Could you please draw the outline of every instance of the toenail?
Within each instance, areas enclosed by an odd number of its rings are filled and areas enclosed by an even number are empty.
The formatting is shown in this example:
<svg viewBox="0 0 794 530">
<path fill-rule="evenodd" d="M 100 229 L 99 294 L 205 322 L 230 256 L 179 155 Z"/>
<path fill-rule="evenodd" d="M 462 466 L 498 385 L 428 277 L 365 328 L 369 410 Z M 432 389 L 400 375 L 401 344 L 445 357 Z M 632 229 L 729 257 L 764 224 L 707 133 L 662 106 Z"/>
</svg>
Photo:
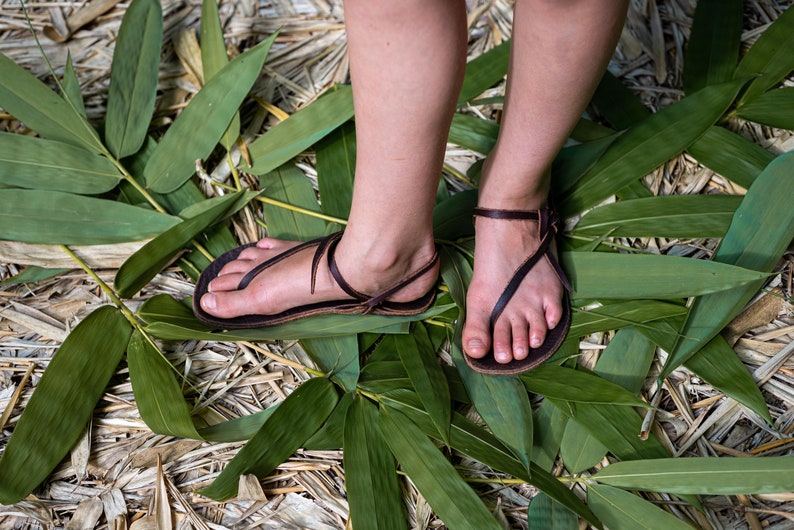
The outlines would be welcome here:
<svg viewBox="0 0 794 530">
<path fill-rule="evenodd" d="M 516 347 L 514 350 L 514 355 L 517 357 L 521 357 L 525 355 L 527 353 L 525 348 L 523 347 Z"/>
<path fill-rule="evenodd" d="M 477 339 L 473 339 L 467 342 L 467 344 L 470 351 L 476 351 L 474 350 L 480 351 L 484 349 L 485 345 L 481 340 Z"/>
<path fill-rule="evenodd" d="M 508 352 L 495 352 L 494 356 L 497 361 L 503 363 L 509 362 L 510 360 L 510 356 Z"/>
<path fill-rule="evenodd" d="M 216 297 L 213 295 L 205 295 L 202 300 L 202 305 L 207 309 L 208 309 L 212 310 L 216 308 Z"/>
<path fill-rule="evenodd" d="M 539 337 L 532 337 L 531 340 L 531 347 L 536 348 L 540 347 L 543 343 L 543 340 Z"/>
</svg>

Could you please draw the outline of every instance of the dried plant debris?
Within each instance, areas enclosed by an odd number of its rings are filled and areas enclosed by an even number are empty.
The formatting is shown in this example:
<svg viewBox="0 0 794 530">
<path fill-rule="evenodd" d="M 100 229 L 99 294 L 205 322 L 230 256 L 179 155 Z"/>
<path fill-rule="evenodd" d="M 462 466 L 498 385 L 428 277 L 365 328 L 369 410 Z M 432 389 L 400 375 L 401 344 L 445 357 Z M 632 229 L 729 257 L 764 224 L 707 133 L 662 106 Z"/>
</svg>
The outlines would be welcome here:
<svg viewBox="0 0 794 530">
<path fill-rule="evenodd" d="M 340 529 L 351 528 L 343 453 L 336 448 L 300 449 L 260 480 L 245 472 L 239 477 L 237 497 L 221 503 L 201 494 L 243 448 L 242 439 L 201 441 L 154 433 L 142 418 L 131 380 L 132 365 L 124 360 L 112 376 L 77 443 L 38 490 L 13 506 L 0 506 L 0 529 L 61 528 Z M 792 306 L 793 257 L 790 248 L 772 269 L 773 277 L 721 334 L 760 388 L 772 425 L 748 401 L 740 402 L 701 377 L 693 359 L 658 380 L 674 348 L 651 349 L 643 375 L 636 382 L 642 398 L 658 407 L 644 430 L 673 456 L 788 456 L 794 448 L 794 310 Z M 0 449 L 5 447 L 54 353 L 75 328 L 99 307 L 114 303 L 96 281 L 112 284 L 118 268 L 142 243 L 69 246 L 97 275 L 96 279 L 75 269 L 74 260 L 61 246 L 0 241 Z M 302 0 L 249 2 L 228 0 L 217 7 L 229 58 L 234 58 L 279 31 L 244 112 L 242 137 L 249 146 L 257 135 L 304 108 L 336 84 L 350 82 L 341 1 Z M 192 396 L 189 411 L 208 430 L 226 420 L 247 417 L 282 403 L 317 370 L 323 371 L 297 341 L 223 342 L 197 336 L 189 340 L 161 340 L 155 345 L 177 373 L 180 388 Z M 54 88 L 42 50 L 60 78 L 70 63 L 89 122 L 96 124 L 105 118 L 114 45 L 128 3 L 115 0 L 26 4 L 35 40 L 19 2 L 0 0 L 0 52 Z M 685 56 L 695 14 L 695 0 L 632 0 L 627 22 L 609 69 L 649 111 L 657 112 L 685 98 Z M 206 83 L 199 46 L 200 2 L 162 1 L 163 47 L 152 133 L 163 133 Z M 700 510 L 666 493 L 647 492 L 643 497 L 694 527 L 719 529 L 794 528 L 791 492 L 706 497 Z M 444 455 L 471 484 L 504 528 L 527 528 L 536 513 L 526 510 L 536 498 L 545 501 L 536 487 L 452 449 Z M 647 173 L 642 188 L 649 198 L 697 195 L 745 195 L 748 186 L 703 164 L 690 149 Z M 512 2 L 505 0 L 470 0 L 469 6 L 470 58 L 478 57 L 511 37 Z M 719 241 L 716 235 L 649 236 L 639 233 L 613 236 L 613 247 L 660 255 L 712 260 Z M 770 158 L 794 150 L 793 131 L 733 118 L 723 123 L 725 129 L 763 149 Z M 161 295 L 181 300 L 193 293 L 191 280 L 177 264 L 166 267 L 125 303 L 132 312 Z M 744 1 L 741 49 L 743 54 L 792 3 L 788 0 Z M 411 528 L 446 528 L 411 478 L 401 475 L 398 482 L 404 509 Z M 445 162 L 444 178 L 452 192 L 469 189 L 476 173 L 469 170 L 483 153 L 450 143 Z M 606 377 L 605 352 L 617 338 L 613 332 L 585 333 L 575 352 L 580 364 Z M 248 242 L 264 234 L 261 203 L 252 203 L 231 221 L 234 237 Z M 201 191 L 209 197 L 224 194 L 218 183 L 234 179 L 225 160 L 210 158 L 201 172 Z M 549 428 L 535 437 L 552 436 L 565 417 L 536 400 L 536 424 Z M 579 499 L 589 495 L 561 460 L 550 457 L 548 469 L 565 480 Z M 502 107 L 497 100 L 460 111 L 471 116 L 497 120 Z M 297 166 L 317 189 L 316 156 L 311 150 L 298 156 Z M 0 108 L 0 131 L 33 136 L 33 132 Z M 576 477 L 608 468 L 609 459 L 602 454 Z M 484 420 L 469 408 L 459 421 L 481 426 Z M 236 160 L 251 156 L 239 143 L 229 151 Z M 502 82 L 481 96 L 498 97 L 505 90 Z M 588 110 L 588 117 L 609 120 L 596 105 Z M 257 177 L 239 175 L 245 184 L 257 189 Z M 448 363 L 454 353 L 447 349 L 441 355 Z M 342 434 L 325 433 L 333 441 Z"/>
</svg>

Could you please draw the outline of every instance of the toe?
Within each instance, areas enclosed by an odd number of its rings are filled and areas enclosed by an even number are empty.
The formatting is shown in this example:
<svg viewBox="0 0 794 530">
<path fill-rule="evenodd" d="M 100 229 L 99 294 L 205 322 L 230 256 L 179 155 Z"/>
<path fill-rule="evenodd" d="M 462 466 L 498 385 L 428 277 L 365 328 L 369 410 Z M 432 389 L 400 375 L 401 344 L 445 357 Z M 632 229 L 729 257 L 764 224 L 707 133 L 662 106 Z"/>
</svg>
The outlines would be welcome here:
<svg viewBox="0 0 794 530">
<path fill-rule="evenodd" d="M 487 313 L 470 308 L 467 312 L 466 321 L 462 336 L 462 342 L 463 348 L 467 355 L 474 358 L 483 358 L 489 353 L 491 344 L 488 315 Z"/>
<path fill-rule="evenodd" d="M 512 355 L 515 360 L 523 360 L 529 355 L 529 324 L 523 319 L 513 323 L 511 332 L 512 334 Z"/>
<path fill-rule="evenodd" d="M 546 304 L 544 308 L 545 312 L 545 320 L 548 330 L 554 329 L 558 325 L 562 318 L 563 309 L 559 300 L 555 299 L 550 303 Z"/>
<path fill-rule="evenodd" d="M 494 347 L 494 359 L 499 363 L 505 364 L 513 361 L 512 344 L 512 326 L 506 318 L 501 318 L 496 323 L 494 327 L 493 341 Z"/>
<path fill-rule="evenodd" d="M 541 347 L 544 343 L 547 331 L 547 326 L 546 317 L 543 313 L 535 312 L 531 312 L 528 317 L 529 323 L 529 339 L 530 347 L 534 349 Z"/>
<path fill-rule="evenodd" d="M 208 291 L 212 292 L 229 291 L 233 291 L 237 289 L 243 277 L 242 274 L 231 273 L 227 274 L 224 274 L 217 277 L 210 282 L 208 286 Z"/>
<path fill-rule="evenodd" d="M 246 296 L 243 296 L 241 291 L 233 291 L 229 292 L 211 292 L 203 296 L 200 302 L 201 306 L 207 313 L 220 318 L 230 318 L 241 315 L 249 314 L 250 302 Z"/>
</svg>

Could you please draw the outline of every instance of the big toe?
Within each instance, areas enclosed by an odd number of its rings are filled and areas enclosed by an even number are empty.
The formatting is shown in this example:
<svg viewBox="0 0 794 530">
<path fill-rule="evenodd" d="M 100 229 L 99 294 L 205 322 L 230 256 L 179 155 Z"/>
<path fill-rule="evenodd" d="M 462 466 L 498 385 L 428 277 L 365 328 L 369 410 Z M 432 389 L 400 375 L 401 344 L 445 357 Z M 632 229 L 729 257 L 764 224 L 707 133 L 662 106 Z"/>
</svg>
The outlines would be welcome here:
<svg viewBox="0 0 794 530">
<path fill-rule="evenodd" d="M 462 335 L 462 345 L 466 354 L 474 358 L 482 358 L 489 354 L 491 347 L 491 340 L 488 317 L 483 315 L 476 311 L 469 311 Z"/>
<path fill-rule="evenodd" d="M 212 315 L 219 318 L 232 318 L 250 313 L 250 302 L 238 291 L 232 292 L 210 292 L 201 297 L 200 304 L 203 310 Z"/>
</svg>

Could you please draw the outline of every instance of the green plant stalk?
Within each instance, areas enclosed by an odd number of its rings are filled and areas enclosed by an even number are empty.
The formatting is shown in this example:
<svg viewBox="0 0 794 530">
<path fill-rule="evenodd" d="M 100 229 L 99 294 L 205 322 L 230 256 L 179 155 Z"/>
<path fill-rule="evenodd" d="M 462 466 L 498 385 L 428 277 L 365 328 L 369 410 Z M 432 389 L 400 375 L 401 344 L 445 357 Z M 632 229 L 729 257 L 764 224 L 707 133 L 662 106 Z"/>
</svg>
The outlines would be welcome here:
<svg viewBox="0 0 794 530">
<path fill-rule="evenodd" d="M 327 221 L 343 225 L 347 225 L 347 220 L 331 216 L 318 212 L 299 207 L 260 195 L 254 199 L 256 200 L 268 204 L 306 215 L 318 218 Z"/>
<path fill-rule="evenodd" d="M 241 344 L 254 350 L 274 360 L 298 370 L 304 371 L 316 377 L 327 377 L 327 375 L 320 371 L 311 368 L 290 360 L 284 357 L 269 351 L 250 342 L 244 341 L 240 341 Z"/>
</svg>

